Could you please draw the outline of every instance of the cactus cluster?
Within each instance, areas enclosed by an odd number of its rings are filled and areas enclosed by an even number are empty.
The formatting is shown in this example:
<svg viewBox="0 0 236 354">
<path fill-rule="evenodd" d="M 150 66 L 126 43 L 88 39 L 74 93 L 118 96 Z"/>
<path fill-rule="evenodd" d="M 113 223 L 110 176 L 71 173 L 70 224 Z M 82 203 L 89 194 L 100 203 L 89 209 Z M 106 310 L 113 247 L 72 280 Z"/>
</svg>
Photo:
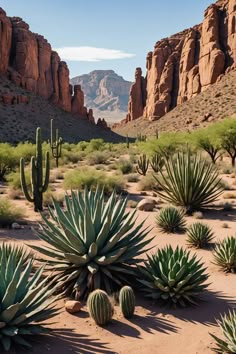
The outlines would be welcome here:
<svg viewBox="0 0 236 354">
<path fill-rule="evenodd" d="M 51 119 L 51 135 L 50 144 L 52 155 L 56 162 L 56 166 L 58 169 L 58 164 L 60 156 L 61 158 L 62 148 L 62 142 L 63 142 L 61 137 L 59 137 L 59 134 L 58 129 L 56 129 L 55 138 L 54 140 L 53 125 L 53 119 Z"/>
<path fill-rule="evenodd" d="M 36 134 L 36 156 L 32 156 L 31 161 L 31 192 L 28 191 L 28 187 L 26 182 L 24 166 L 25 166 L 24 158 L 21 158 L 20 163 L 20 172 L 21 184 L 23 192 L 25 196 L 28 201 L 34 203 L 34 210 L 37 212 L 43 210 L 43 193 L 47 190 L 49 182 L 50 170 L 50 165 L 49 152 L 46 152 L 45 161 L 45 177 L 43 181 L 43 163 L 41 133 L 41 129 L 37 127 Z"/>
<path fill-rule="evenodd" d="M 150 161 L 149 160 L 146 155 L 147 154 L 144 154 L 140 156 L 137 162 L 137 164 L 136 168 L 137 172 L 141 175 L 146 176 L 148 169 Z"/>
<path fill-rule="evenodd" d="M 157 173 L 161 171 L 164 165 L 164 161 L 165 162 L 162 156 L 160 155 L 162 154 L 156 153 L 151 159 L 150 164 L 154 172 Z"/>
</svg>

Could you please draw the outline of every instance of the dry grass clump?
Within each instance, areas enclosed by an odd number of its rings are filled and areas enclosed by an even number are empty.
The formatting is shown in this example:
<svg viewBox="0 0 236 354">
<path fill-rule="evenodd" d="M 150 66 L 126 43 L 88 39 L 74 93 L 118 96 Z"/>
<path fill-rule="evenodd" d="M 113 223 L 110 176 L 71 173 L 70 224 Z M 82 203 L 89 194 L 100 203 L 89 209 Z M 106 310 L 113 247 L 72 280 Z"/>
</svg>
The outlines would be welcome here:
<svg viewBox="0 0 236 354">
<path fill-rule="evenodd" d="M 5 227 L 9 227 L 13 224 L 12 223 L 17 221 L 23 218 L 24 217 L 24 213 L 23 210 L 17 207 L 11 202 L 6 198 L 5 197 L 0 199 L 0 227 L 5 228 Z"/>
</svg>

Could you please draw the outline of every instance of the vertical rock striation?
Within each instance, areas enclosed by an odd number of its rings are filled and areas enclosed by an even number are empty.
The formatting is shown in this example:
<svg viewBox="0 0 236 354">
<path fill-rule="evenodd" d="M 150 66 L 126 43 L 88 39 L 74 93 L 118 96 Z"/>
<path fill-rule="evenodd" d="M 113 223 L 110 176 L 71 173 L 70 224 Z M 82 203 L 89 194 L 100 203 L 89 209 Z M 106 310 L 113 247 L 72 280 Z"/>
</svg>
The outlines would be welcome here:
<svg viewBox="0 0 236 354">
<path fill-rule="evenodd" d="M 132 120 L 142 116 L 150 120 L 156 120 L 163 116 L 176 106 L 197 95 L 222 78 L 222 76 L 233 68 L 236 64 L 236 0 L 219 0 L 214 4 L 209 6 L 205 12 L 203 23 L 157 42 L 153 51 L 148 53 L 146 63 L 147 74 L 146 75 L 146 99 L 144 103 L 144 95 L 141 94 L 140 81 L 136 78 L 131 90 L 127 117 L 126 121 Z"/>
</svg>

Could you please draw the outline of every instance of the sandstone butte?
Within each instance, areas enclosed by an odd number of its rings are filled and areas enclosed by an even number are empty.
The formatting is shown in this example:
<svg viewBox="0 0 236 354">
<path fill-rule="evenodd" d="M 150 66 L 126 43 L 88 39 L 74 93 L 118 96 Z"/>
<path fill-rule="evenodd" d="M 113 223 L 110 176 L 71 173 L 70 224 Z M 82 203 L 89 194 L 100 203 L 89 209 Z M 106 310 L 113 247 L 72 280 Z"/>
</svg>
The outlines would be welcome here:
<svg viewBox="0 0 236 354">
<path fill-rule="evenodd" d="M 126 118 L 122 123 L 134 120 L 142 116 L 147 119 L 151 120 L 157 120 L 175 107 L 204 91 L 211 85 L 215 83 L 236 66 L 236 0 L 220 0 L 208 7 L 205 12 L 203 22 L 199 25 L 159 41 L 155 45 L 153 52 L 147 53 L 146 65 L 147 73 L 145 79 L 142 75 L 141 68 L 137 68 L 135 74 L 135 83 L 131 86 L 128 108 L 128 113 Z"/>
<path fill-rule="evenodd" d="M 60 60 L 58 53 L 52 50 L 51 46 L 45 38 L 38 34 L 31 32 L 28 24 L 18 17 L 8 17 L 3 9 L 0 7 L 0 76 L 5 76 L 9 79 L 16 85 L 34 93 L 39 96 L 43 97 L 64 110 L 80 117 L 86 119 L 95 124 L 92 109 L 88 110 L 84 105 L 84 94 L 79 84 L 74 86 L 74 93 L 72 85 L 69 82 L 69 71 L 66 62 Z M 8 93 L 2 93 L 0 99 L 5 104 L 27 103 L 27 98 Z M 99 119 L 99 127 L 107 128 L 106 121 Z"/>
</svg>

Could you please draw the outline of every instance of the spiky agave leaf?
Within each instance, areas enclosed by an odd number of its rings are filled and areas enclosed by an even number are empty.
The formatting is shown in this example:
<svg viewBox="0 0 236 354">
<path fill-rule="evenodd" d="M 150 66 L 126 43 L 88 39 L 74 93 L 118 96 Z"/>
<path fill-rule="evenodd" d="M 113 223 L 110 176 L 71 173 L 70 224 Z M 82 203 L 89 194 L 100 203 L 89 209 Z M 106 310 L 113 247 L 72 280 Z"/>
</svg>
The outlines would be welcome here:
<svg viewBox="0 0 236 354">
<path fill-rule="evenodd" d="M 156 218 L 156 221 L 157 225 L 161 231 L 168 233 L 174 233 L 181 232 L 185 231 L 186 223 L 184 218 L 184 214 L 185 214 L 183 210 L 172 207 L 167 207 L 162 209 L 161 209 L 159 213 Z"/>
<path fill-rule="evenodd" d="M 191 256 L 189 251 L 179 247 L 174 250 L 171 246 L 167 246 L 162 249 L 158 249 L 156 254 L 149 256 L 144 266 L 139 266 L 140 273 L 139 277 L 139 281 L 143 286 L 143 290 L 146 294 L 146 296 L 153 299 L 175 307 L 179 305 L 183 307 L 190 304 L 196 304 L 200 294 L 206 289 L 207 285 L 205 282 L 208 278 L 208 276 L 205 272 L 206 268 L 204 268 L 202 263 L 197 259 L 196 255 Z"/>
<path fill-rule="evenodd" d="M 236 238 L 232 236 L 233 237 L 228 237 L 221 242 L 217 245 L 216 246 L 213 252 L 214 259 L 214 263 L 224 270 L 226 272 L 230 272 L 235 273 L 236 271 Z"/>
<path fill-rule="evenodd" d="M 236 353 L 236 313 L 234 309 L 233 311 L 229 311 L 229 313 L 227 314 L 221 315 L 221 320 L 217 320 L 217 322 L 221 330 L 224 337 L 224 340 L 210 333 L 211 336 L 215 339 L 217 347 L 212 349 L 217 353 L 232 353 L 232 354 Z"/>
<path fill-rule="evenodd" d="M 0 246 L 0 260 L 1 258 L 3 253 L 5 253 L 7 257 L 11 254 L 16 261 L 17 262 L 21 260 L 23 261 L 23 264 L 25 264 L 30 260 L 33 258 L 33 253 L 27 250 L 24 246 L 20 246 L 12 243 L 7 243 L 3 242 Z"/>
<path fill-rule="evenodd" d="M 117 198 L 114 190 L 106 203 L 103 190 L 97 187 L 96 191 L 84 189 L 84 193 L 72 191 L 71 198 L 65 195 L 66 210 L 62 209 L 56 201 L 54 201 L 54 208 L 49 209 L 52 221 L 48 220 L 42 215 L 43 221 L 38 236 L 48 244 L 44 246 L 33 246 L 31 247 L 46 257 L 50 268 L 56 271 L 53 276 L 59 287 L 75 297 L 86 298 L 91 291 L 100 288 L 111 294 L 135 276 L 135 269 L 134 265 L 143 259 L 139 257 L 144 251 L 145 246 L 150 243 L 150 239 L 144 239 L 150 231 L 149 227 L 143 229 L 144 221 L 136 225 L 136 209 L 133 213 L 126 212 L 127 199 Z"/>
<path fill-rule="evenodd" d="M 0 258 L 0 346 L 6 351 L 10 351 L 16 344 L 30 349 L 31 345 L 28 340 L 32 335 L 44 333 L 48 330 L 42 322 L 58 314 L 58 310 L 54 308 L 54 303 L 60 297 L 50 297 L 55 290 L 51 286 L 46 277 L 41 281 L 41 277 L 44 267 L 39 268 L 32 276 L 33 259 L 31 259 L 25 266 L 24 259 L 24 253 L 20 259 L 15 257 L 15 252 L 7 253 L 7 248 L 3 246 Z"/>
<path fill-rule="evenodd" d="M 208 225 L 200 222 L 196 222 L 191 225 L 190 226 L 187 231 L 187 240 L 186 238 L 187 243 L 190 247 L 201 248 L 205 247 L 214 237 L 214 234 L 211 229 Z"/>
<path fill-rule="evenodd" d="M 156 190 L 157 194 L 173 205 L 183 207 L 187 213 L 191 213 L 195 210 L 198 210 L 207 206 L 216 200 L 223 191 L 221 181 L 218 176 L 218 172 L 213 164 L 209 164 L 206 160 L 202 160 L 199 155 L 192 156 L 189 150 L 186 152 L 176 154 L 178 158 L 172 157 L 165 159 L 164 168 L 165 172 L 160 171 L 160 176 L 154 176 L 161 190 Z"/>
</svg>

